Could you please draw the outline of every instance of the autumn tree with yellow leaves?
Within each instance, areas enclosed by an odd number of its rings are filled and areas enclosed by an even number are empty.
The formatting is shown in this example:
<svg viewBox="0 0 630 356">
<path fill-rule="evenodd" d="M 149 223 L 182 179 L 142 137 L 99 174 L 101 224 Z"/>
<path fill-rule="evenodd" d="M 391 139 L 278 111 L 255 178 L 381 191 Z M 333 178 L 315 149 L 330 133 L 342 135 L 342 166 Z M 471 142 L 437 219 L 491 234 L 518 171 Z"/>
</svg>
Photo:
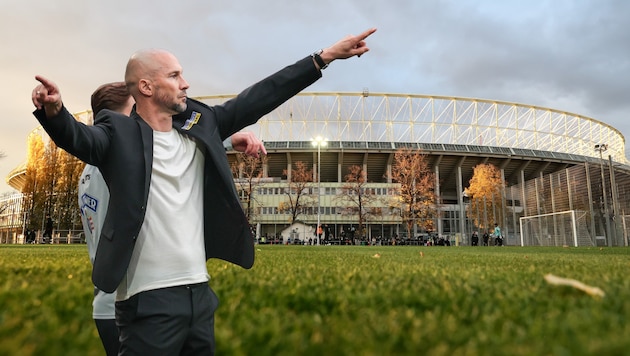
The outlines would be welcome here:
<svg viewBox="0 0 630 356">
<path fill-rule="evenodd" d="M 36 230 L 42 228 L 42 222 L 44 218 L 44 212 L 45 194 L 42 188 L 43 182 L 39 172 L 43 160 L 39 159 L 44 156 L 46 149 L 43 139 L 40 135 L 31 134 L 28 139 L 27 148 L 27 159 L 25 175 L 25 183 L 22 188 L 22 192 L 24 197 L 24 206 L 26 219 L 25 223 L 27 229 L 32 229 Z"/>
<path fill-rule="evenodd" d="M 434 230 L 434 221 L 437 216 L 437 198 L 435 192 L 435 175 L 430 169 L 425 155 L 419 150 L 413 150 L 406 148 L 396 150 L 394 157 L 394 163 L 392 171 L 392 180 L 396 183 L 400 183 L 400 191 L 393 205 L 400 208 L 402 220 L 406 224 L 408 236 L 412 236 L 414 224 L 426 231 Z"/>
<path fill-rule="evenodd" d="M 495 223 L 501 225 L 504 217 L 504 202 L 502 196 L 504 184 L 501 176 L 501 172 L 496 166 L 486 163 L 476 165 L 473 169 L 473 175 L 469 182 L 469 187 L 465 188 L 464 194 L 471 199 L 467 209 L 467 215 L 473 222 L 476 227 L 482 230 L 491 230 Z"/>
<path fill-rule="evenodd" d="M 86 164 L 61 149 L 57 149 L 57 157 L 56 162 L 58 175 L 56 180 L 53 194 L 57 196 L 55 210 L 56 210 L 60 228 L 65 229 L 80 229 L 80 211 L 78 207 L 78 187 L 81 174 Z"/>
<path fill-rule="evenodd" d="M 22 189 L 24 196 L 24 207 L 26 211 L 26 229 L 42 230 L 46 215 L 50 215 L 56 222 L 55 227 L 66 230 L 80 226 L 80 219 L 77 200 L 78 196 L 78 181 L 85 164 L 56 146 L 52 140 L 45 141 L 40 134 L 31 134 L 28 139 L 27 147 L 27 160 L 25 178 L 25 183 Z"/>
<path fill-rule="evenodd" d="M 313 170 L 308 168 L 306 164 L 301 161 L 296 161 L 291 170 L 284 169 L 282 174 L 288 178 L 288 186 L 285 190 L 285 194 L 287 199 L 279 204 L 278 210 L 283 213 L 288 213 L 291 215 L 290 222 L 292 224 L 296 221 L 299 215 L 306 212 L 307 208 L 312 207 L 314 202 L 310 189 L 313 181 Z"/>
</svg>

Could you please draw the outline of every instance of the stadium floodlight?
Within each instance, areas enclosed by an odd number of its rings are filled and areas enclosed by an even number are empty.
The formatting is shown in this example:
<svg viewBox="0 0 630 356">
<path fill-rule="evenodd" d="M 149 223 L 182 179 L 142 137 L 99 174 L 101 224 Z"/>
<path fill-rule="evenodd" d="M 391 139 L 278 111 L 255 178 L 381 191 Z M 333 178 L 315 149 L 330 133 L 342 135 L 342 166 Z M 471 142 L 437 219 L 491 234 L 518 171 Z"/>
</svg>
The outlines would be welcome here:
<svg viewBox="0 0 630 356">
<path fill-rule="evenodd" d="M 608 246 L 612 248 L 612 233 L 610 220 L 610 216 L 608 206 L 606 186 L 604 171 L 603 156 L 603 152 L 607 151 L 608 147 L 608 144 L 596 144 L 594 147 L 595 150 L 599 152 L 601 177 L 604 211 L 606 226 L 606 238 L 608 242 Z"/>
<path fill-rule="evenodd" d="M 317 218 L 316 232 L 317 240 L 317 245 L 320 245 L 320 237 L 323 230 L 320 226 L 321 204 L 321 191 L 320 186 L 321 178 L 320 180 L 321 166 L 321 146 L 327 146 L 327 139 L 320 137 L 322 136 L 318 136 L 314 139 L 311 139 L 311 144 L 312 142 L 313 147 L 317 147 L 318 160 L 317 167 L 317 185 L 318 195 Z"/>
</svg>

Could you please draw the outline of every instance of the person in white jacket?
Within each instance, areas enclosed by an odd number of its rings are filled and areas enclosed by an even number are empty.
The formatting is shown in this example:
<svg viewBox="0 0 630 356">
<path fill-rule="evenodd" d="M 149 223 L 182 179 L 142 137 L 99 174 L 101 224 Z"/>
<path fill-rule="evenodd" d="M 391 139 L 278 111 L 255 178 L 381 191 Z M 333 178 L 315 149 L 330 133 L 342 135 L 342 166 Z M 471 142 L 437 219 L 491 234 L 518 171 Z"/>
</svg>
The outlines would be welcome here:
<svg viewBox="0 0 630 356">
<path fill-rule="evenodd" d="M 82 224 L 86 239 L 90 261 L 94 263 L 98 243 L 109 202 L 109 191 L 101 173 L 97 167 L 86 164 L 79 181 L 78 193 Z M 105 293 L 94 286 L 93 317 L 101 340 L 108 356 L 117 355 L 119 350 L 118 329 L 115 323 L 115 293 Z M 131 96 L 124 82 L 116 83 L 109 83 L 101 86 L 92 94 L 91 103 L 94 118 L 103 108 L 129 115 L 135 102 Z"/>
</svg>

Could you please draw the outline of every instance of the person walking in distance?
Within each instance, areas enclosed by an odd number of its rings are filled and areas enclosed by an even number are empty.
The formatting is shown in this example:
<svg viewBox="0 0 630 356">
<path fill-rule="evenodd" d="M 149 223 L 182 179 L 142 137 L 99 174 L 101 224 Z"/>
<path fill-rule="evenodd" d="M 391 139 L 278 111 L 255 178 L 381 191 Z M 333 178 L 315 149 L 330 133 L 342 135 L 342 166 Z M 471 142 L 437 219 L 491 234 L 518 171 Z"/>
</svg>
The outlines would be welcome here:
<svg viewBox="0 0 630 356">
<path fill-rule="evenodd" d="M 188 84 L 183 77 L 183 69 L 174 55 L 164 50 L 146 50 L 135 53 L 126 65 L 125 82 L 137 105 L 129 118 L 105 109 L 97 116 L 95 125 L 87 126 L 77 122 L 64 106 L 59 89 L 55 83 L 41 76 L 35 76 L 40 83 L 32 92 L 36 118 L 57 145 L 82 160 L 99 168 L 109 188 L 110 201 L 94 261 L 93 282 L 99 289 L 110 293 L 116 290 L 116 317 L 121 343 L 119 355 L 151 354 L 215 354 L 214 313 L 218 305 L 218 298 L 210 287 L 206 262 L 207 258 L 219 258 L 250 269 L 254 262 L 254 240 L 239 202 L 222 141 L 260 118 L 319 79 L 322 72 L 332 61 L 362 55 L 369 50 L 364 40 L 377 30 L 371 29 L 355 36 L 347 36 L 329 47 L 319 50 L 255 84 L 224 104 L 211 107 L 187 97 Z"/>
<path fill-rule="evenodd" d="M 503 239 L 502 235 L 501 230 L 497 223 L 495 223 L 494 226 L 495 226 L 494 229 L 495 245 L 498 246 L 502 246 L 503 244 Z"/>
<path fill-rule="evenodd" d="M 478 246 L 479 239 L 478 232 L 476 231 L 474 231 L 471 238 L 471 245 L 474 246 Z"/>
</svg>

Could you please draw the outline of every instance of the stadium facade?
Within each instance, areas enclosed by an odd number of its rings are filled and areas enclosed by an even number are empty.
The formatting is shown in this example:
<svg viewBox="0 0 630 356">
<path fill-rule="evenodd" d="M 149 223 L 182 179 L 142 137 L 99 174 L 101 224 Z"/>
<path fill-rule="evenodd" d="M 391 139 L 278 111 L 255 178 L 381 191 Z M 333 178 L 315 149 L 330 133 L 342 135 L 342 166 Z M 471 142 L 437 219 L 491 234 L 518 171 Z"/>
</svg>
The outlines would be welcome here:
<svg viewBox="0 0 630 356">
<path fill-rule="evenodd" d="M 504 212 L 488 211 L 484 213 L 503 217 L 501 227 L 509 245 L 588 245 L 627 246 L 630 229 L 630 163 L 625 156 L 625 139 L 617 129 L 595 119 L 554 109 L 508 102 L 456 97 L 363 92 L 359 93 L 300 93 L 248 128 L 265 142 L 268 154 L 262 169 L 262 176 L 254 190 L 252 222 L 258 235 L 271 239 L 289 227 L 290 216 L 277 208 L 286 199 L 287 177 L 283 173 L 300 160 L 313 169 L 315 182 L 319 171 L 321 180 L 309 191 L 317 198 L 320 210 L 311 209 L 298 217 L 307 226 L 316 226 L 318 219 L 330 235 L 338 236 L 356 226 L 358 218 L 342 214 L 338 197 L 349 166 L 360 165 L 367 173 L 369 189 L 382 199 L 382 215 L 369 219 L 366 239 L 406 236 L 401 219 L 389 203 L 398 186 L 391 179 L 394 153 L 401 148 L 419 149 L 425 154 L 436 177 L 435 190 L 439 195 L 438 216 L 435 220 L 436 233 L 464 245 L 475 228 L 467 216 L 468 202 L 464 192 L 477 164 L 490 163 L 499 168 L 505 184 L 501 189 Z M 17 167 L 7 178 L 9 184 L 19 190 L 25 167 Z M 218 95 L 197 98 L 211 106 L 230 99 L 234 95 Z M 327 147 L 314 147 L 311 142 L 317 135 L 327 139 Z M 91 121 L 91 112 L 76 113 L 77 119 Z M 237 152 L 227 152 L 231 163 L 238 160 Z M 0 217 L 0 229 L 10 219 L 6 214 Z"/>
</svg>

